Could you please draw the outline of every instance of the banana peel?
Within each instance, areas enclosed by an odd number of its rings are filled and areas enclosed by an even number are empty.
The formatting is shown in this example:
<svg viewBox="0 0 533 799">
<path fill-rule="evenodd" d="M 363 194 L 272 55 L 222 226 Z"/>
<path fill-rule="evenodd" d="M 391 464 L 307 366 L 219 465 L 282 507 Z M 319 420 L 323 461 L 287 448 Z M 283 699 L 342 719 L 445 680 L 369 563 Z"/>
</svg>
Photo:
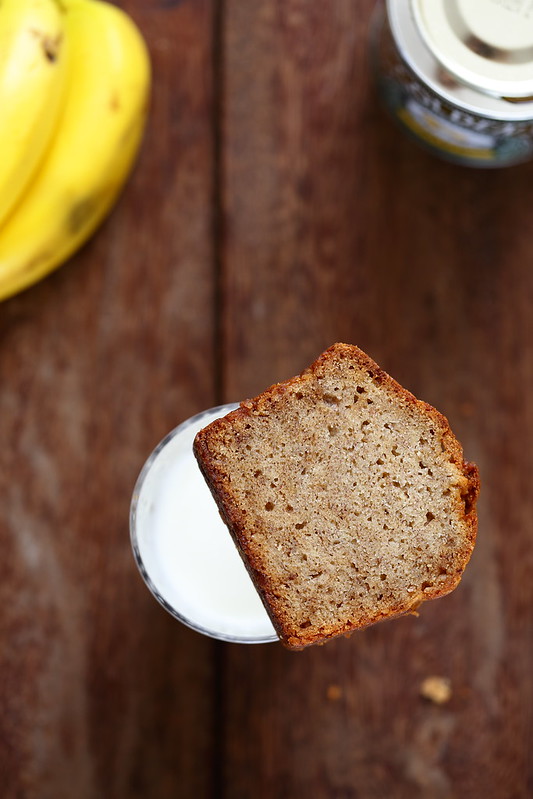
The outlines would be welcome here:
<svg viewBox="0 0 533 799">
<path fill-rule="evenodd" d="M 101 0 L 61 0 L 66 74 L 57 122 L 51 140 L 21 197 L 0 227 L 0 301 L 28 287 L 48 274 L 66 260 L 89 238 L 111 209 L 131 170 L 141 142 L 146 120 L 150 83 L 150 60 L 143 37 L 128 15 L 118 8 Z M 0 5 L 0 40 L 2 27 L 2 9 Z M 29 6 L 33 0 L 16 0 Z"/>
</svg>

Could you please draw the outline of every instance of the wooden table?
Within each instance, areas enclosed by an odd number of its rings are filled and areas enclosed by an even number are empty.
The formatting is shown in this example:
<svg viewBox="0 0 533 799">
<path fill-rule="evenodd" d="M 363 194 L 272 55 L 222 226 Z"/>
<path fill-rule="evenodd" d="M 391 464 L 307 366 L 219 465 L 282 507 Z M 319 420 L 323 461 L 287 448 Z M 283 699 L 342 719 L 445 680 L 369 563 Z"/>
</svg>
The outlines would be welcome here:
<svg viewBox="0 0 533 799">
<path fill-rule="evenodd" d="M 148 39 L 155 79 L 150 123 L 138 166 L 114 212 L 82 252 L 47 280 L 0 306 L 1 545 L 0 686 L 0 794 L 5 799 L 213 799 L 472 797 L 518 799 L 533 796 L 533 402 L 533 165 L 493 172 L 464 169 L 435 160 L 399 134 L 379 108 L 371 79 L 367 48 L 372 0 L 123 0 Z M 189 415 L 223 401 L 239 400 L 300 371 L 332 342 L 356 342 L 409 389 L 444 412 L 483 476 L 478 546 L 457 592 L 422 609 L 419 618 L 408 617 L 302 653 L 291 653 L 276 644 L 245 647 L 215 642 L 185 628 L 168 616 L 145 589 L 131 556 L 127 514 L 133 485 L 144 459 L 162 436 Z M 421 684 L 430 675 L 450 680 L 452 697 L 441 705 L 421 697 Z"/>
</svg>

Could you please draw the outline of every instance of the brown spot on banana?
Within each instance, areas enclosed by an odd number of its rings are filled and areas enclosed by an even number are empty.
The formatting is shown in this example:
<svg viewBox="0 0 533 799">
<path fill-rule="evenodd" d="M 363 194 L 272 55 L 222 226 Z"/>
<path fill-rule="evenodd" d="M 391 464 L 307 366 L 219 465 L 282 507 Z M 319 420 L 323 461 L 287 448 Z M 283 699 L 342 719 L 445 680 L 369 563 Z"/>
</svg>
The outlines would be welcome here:
<svg viewBox="0 0 533 799">
<path fill-rule="evenodd" d="M 101 202 L 101 194 L 86 197 L 76 202 L 69 211 L 67 219 L 67 227 L 69 234 L 76 234 L 86 225 L 87 221 L 93 217 Z"/>
<path fill-rule="evenodd" d="M 109 107 L 112 112 L 119 111 L 121 106 L 120 97 L 117 91 L 114 91 L 110 98 Z"/>
<path fill-rule="evenodd" d="M 36 29 L 30 29 L 30 33 L 39 40 L 45 59 L 51 63 L 55 63 L 57 61 L 63 38 L 62 34 L 58 34 L 55 38 L 47 35 L 41 31 Z"/>
</svg>

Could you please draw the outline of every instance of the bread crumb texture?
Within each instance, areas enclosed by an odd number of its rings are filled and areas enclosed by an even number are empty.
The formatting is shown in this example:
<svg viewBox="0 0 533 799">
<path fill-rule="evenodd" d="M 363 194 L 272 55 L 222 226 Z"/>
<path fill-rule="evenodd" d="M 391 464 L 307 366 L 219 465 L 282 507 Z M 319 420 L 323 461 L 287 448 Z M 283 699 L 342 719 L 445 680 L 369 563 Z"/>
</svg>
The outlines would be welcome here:
<svg viewBox="0 0 533 799">
<path fill-rule="evenodd" d="M 299 376 L 274 386 L 199 432 L 193 446 L 201 469 L 284 645 L 298 649 L 414 610 L 425 600 L 442 596 L 456 587 L 474 546 L 477 524 L 475 504 L 480 486 L 476 465 L 463 462 L 462 447 L 453 435 L 444 416 L 405 390 L 356 346 L 335 343 Z"/>
</svg>

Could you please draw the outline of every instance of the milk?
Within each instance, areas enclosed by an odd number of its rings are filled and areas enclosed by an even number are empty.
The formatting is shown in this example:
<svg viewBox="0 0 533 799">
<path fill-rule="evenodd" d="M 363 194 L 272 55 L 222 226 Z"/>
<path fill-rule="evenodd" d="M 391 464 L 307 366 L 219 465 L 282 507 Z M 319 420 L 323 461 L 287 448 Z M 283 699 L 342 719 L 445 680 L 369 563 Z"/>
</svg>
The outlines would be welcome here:
<svg viewBox="0 0 533 799">
<path fill-rule="evenodd" d="M 215 419 L 226 414 L 236 406 L 224 406 L 206 411 L 186 421 L 164 439 L 149 458 L 139 477 L 132 501 L 131 518 L 132 545 L 138 566 L 152 593 L 173 615 L 189 626 L 212 637 L 243 643 L 257 643 L 277 640 L 277 636 L 226 527 L 219 516 L 217 507 L 201 474 L 192 450 L 193 439 L 198 431 Z"/>
</svg>

